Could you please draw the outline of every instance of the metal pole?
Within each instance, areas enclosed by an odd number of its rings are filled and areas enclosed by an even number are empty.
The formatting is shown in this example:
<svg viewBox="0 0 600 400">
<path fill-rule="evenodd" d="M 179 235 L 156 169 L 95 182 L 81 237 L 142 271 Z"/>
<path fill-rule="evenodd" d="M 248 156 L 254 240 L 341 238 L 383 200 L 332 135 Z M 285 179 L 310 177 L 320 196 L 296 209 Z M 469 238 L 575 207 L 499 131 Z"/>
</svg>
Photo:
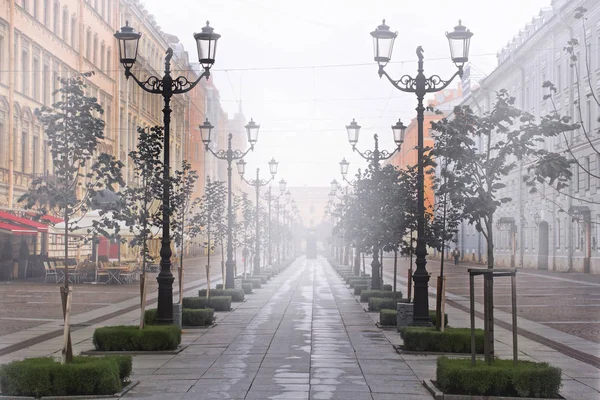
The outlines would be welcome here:
<svg viewBox="0 0 600 400">
<path fill-rule="evenodd" d="M 272 201 L 271 195 L 272 191 L 271 187 L 269 187 L 268 198 L 268 249 L 268 261 L 266 265 L 271 265 L 272 261 L 271 234 L 271 227 L 272 223 L 271 212 L 271 199 Z"/>
<path fill-rule="evenodd" d="M 157 277 L 158 289 L 157 316 L 155 321 L 159 324 L 173 324 L 173 287 L 174 277 L 171 271 L 171 257 L 172 253 L 170 239 L 170 179 L 169 175 L 170 161 L 170 116 L 171 112 L 170 101 L 172 94 L 172 79 L 170 75 L 170 61 L 172 56 L 172 52 L 168 52 L 165 58 L 165 74 L 162 80 L 163 84 L 163 90 L 162 94 L 164 99 L 163 120 L 164 118 L 163 167 L 163 189 L 162 230 L 160 272 Z"/>
<path fill-rule="evenodd" d="M 425 108 L 423 104 L 424 97 L 426 93 L 426 78 L 423 72 L 423 60 L 422 55 L 419 55 L 418 72 L 415 82 L 418 101 L 417 111 L 418 133 L 418 155 L 417 186 L 418 198 L 417 202 L 418 210 L 417 242 L 416 251 L 416 269 L 413 275 L 414 285 L 413 325 L 418 326 L 432 326 L 428 312 L 429 308 L 428 303 L 428 284 L 430 277 L 426 270 L 426 258 L 427 252 L 425 240 L 425 218 L 424 195 L 424 170 L 423 166 L 424 158 L 424 114 Z"/>
<path fill-rule="evenodd" d="M 228 164 L 227 172 L 228 176 L 227 221 L 228 219 L 227 234 L 227 258 L 225 266 L 226 270 L 225 283 L 224 288 L 228 289 L 232 289 L 235 287 L 234 278 L 234 269 L 235 263 L 233 260 L 233 218 L 232 195 L 232 163 L 233 159 L 232 140 L 232 134 L 229 132 L 228 139 L 228 146 L 226 155 L 227 155 L 226 159 Z"/>
<path fill-rule="evenodd" d="M 259 168 L 257 168 L 256 173 L 256 180 L 255 184 L 256 190 L 256 248 L 254 260 L 254 273 L 255 275 L 260 273 L 260 251 L 259 222 L 260 218 L 259 211 L 259 199 L 260 187 L 259 172 Z"/>
</svg>

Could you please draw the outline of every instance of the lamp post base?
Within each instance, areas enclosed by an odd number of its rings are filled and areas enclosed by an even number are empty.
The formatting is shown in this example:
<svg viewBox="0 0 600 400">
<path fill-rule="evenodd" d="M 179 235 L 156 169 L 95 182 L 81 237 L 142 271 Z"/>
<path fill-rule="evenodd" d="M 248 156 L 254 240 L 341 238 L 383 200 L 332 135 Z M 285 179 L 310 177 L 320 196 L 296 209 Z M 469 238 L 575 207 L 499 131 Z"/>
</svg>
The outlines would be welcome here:
<svg viewBox="0 0 600 400">
<path fill-rule="evenodd" d="M 234 279 L 235 277 L 234 276 L 235 262 L 231 260 L 227 260 L 225 264 L 225 268 L 226 272 L 225 277 L 225 283 L 224 288 L 229 289 L 233 289 L 235 285 Z"/>
<path fill-rule="evenodd" d="M 156 320 L 156 324 L 165 325 L 173 324 L 173 283 L 175 279 L 169 270 L 166 274 L 161 270 L 157 278 L 158 288 L 157 315 Z"/>
</svg>

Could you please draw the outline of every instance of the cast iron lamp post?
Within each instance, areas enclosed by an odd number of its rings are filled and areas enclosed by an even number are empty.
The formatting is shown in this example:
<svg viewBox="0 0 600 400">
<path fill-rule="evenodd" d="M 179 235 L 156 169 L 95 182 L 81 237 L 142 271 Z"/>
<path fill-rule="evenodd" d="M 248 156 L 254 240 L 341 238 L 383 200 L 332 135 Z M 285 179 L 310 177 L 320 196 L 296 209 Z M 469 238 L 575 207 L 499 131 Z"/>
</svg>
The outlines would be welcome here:
<svg viewBox="0 0 600 400">
<path fill-rule="evenodd" d="M 378 74 L 380 78 L 385 75 L 392 85 L 403 92 L 415 93 L 418 100 L 417 112 L 418 130 L 418 172 L 417 179 L 418 201 L 418 220 L 416 258 L 417 269 L 413 275 L 414 285 L 414 295 L 413 324 L 419 326 L 430 326 L 430 319 L 428 313 L 428 287 L 429 275 L 426 269 L 425 217 L 424 194 L 424 140 L 423 136 L 424 114 L 425 108 L 423 104 L 424 96 L 428 93 L 433 93 L 442 90 L 448 86 L 456 76 L 462 77 L 464 64 L 468 61 L 468 56 L 470 40 L 473 34 L 462 25 L 460 20 L 453 32 L 445 33 L 449 42 L 452 60 L 457 67 L 456 73 L 447 81 L 442 80 L 437 74 L 428 78 L 424 75 L 423 62 L 423 50 L 421 46 L 417 46 L 418 66 L 416 78 L 404 74 L 399 80 L 393 80 L 384 69 L 391 58 L 394 43 L 397 33 L 390 31 L 384 20 L 382 24 L 377 27 L 371 34 L 374 45 L 374 58 L 379 66 Z"/>
<path fill-rule="evenodd" d="M 353 119 L 351 123 L 346 126 L 349 142 L 352 146 L 353 151 L 357 152 L 361 157 L 371 163 L 374 173 L 374 179 L 379 179 L 379 161 L 390 159 L 400 149 L 404 139 L 406 128 L 400 120 L 391 127 L 396 147 L 392 152 L 379 149 L 378 136 L 376 133 L 374 136 L 375 145 L 373 151 L 369 150 L 362 152 L 356 148 L 359 136 L 361 126 Z M 381 265 L 379 258 L 379 246 L 373 243 L 373 259 L 371 265 L 372 269 L 371 284 L 372 289 L 381 289 L 381 284 L 380 269 Z M 343 176 L 347 172 L 348 162 L 343 165 L 340 163 Z"/>
<path fill-rule="evenodd" d="M 347 185 L 343 191 L 339 186 L 339 183 L 335 179 L 330 183 L 331 187 L 331 193 L 335 194 L 338 199 L 343 202 L 345 212 L 347 211 L 348 205 L 349 195 L 348 191 L 349 187 Z M 342 261 L 344 265 L 349 265 L 350 249 L 350 242 L 346 239 L 344 239 L 345 244 L 343 250 L 343 257 Z M 343 192 L 343 195 L 341 197 L 337 194 L 338 190 Z"/>
<path fill-rule="evenodd" d="M 358 184 L 358 179 L 350 181 L 346 178 L 347 172 L 348 174 L 349 163 L 344 157 L 343 160 L 339 163 L 341 172 L 343 178 L 348 184 L 350 186 L 356 189 Z M 354 263 L 354 274 L 359 277 L 360 274 L 360 253 L 359 249 L 355 244 Z M 361 173 L 359 168 L 358 173 L 359 178 Z"/>
<path fill-rule="evenodd" d="M 272 261 L 273 261 L 272 256 L 272 225 L 271 208 L 272 208 L 271 204 L 274 199 L 278 200 L 279 195 L 273 195 L 271 186 L 270 185 L 268 191 L 265 196 L 261 196 L 262 199 L 268 202 L 268 219 L 269 223 L 268 228 L 268 251 L 267 249 L 268 256 L 268 260 L 267 265 L 271 265 Z M 281 193 L 285 192 L 286 186 L 286 181 L 282 179 L 279 183 L 279 189 Z"/>
<path fill-rule="evenodd" d="M 278 231 L 277 240 L 277 265 L 279 269 L 281 266 L 280 240 L 279 239 L 281 230 L 279 224 L 279 211 L 280 207 L 279 202 L 280 197 L 284 195 L 286 189 L 287 183 L 283 178 L 279 183 L 279 187 L 280 193 L 279 195 L 275 196 L 276 219 L 277 233 Z"/>
<path fill-rule="evenodd" d="M 260 203 L 259 205 L 260 197 L 260 187 L 268 185 L 274 178 L 277 172 L 278 166 L 278 162 L 273 158 L 268 163 L 271 176 L 270 180 L 261 180 L 259 175 L 260 169 L 256 168 L 256 179 L 252 180 L 246 180 L 244 176 L 246 162 L 241 158 L 237 163 L 238 172 L 244 182 L 251 186 L 254 186 L 256 191 L 256 249 L 254 259 L 254 274 L 260 274 L 260 244 L 259 217 Z"/>
<path fill-rule="evenodd" d="M 211 134 L 213 127 L 207 120 L 200 127 L 202 139 L 205 146 L 205 151 L 209 151 L 218 159 L 227 161 L 228 184 L 227 201 L 227 250 L 225 288 L 235 288 L 234 273 L 235 262 L 233 258 L 233 217 L 232 194 L 232 162 L 235 160 L 241 160 L 249 151 L 253 149 L 257 141 L 260 125 L 258 125 L 252 120 L 245 126 L 247 133 L 247 137 L 250 147 L 244 151 L 238 149 L 232 150 L 232 133 L 228 134 L 228 146 L 227 150 L 219 150 L 215 151 L 209 146 L 211 142 Z"/>
<path fill-rule="evenodd" d="M 173 53 L 173 48 L 167 48 L 165 60 L 165 72 L 162 78 L 152 76 L 142 82 L 130 71 L 136 61 L 141 33 L 135 32 L 126 20 L 126 25 L 113 35 L 118 39 L 120 61 L 125 69 L 126 78 L 132 77 L 137 84 L 144 90 L 149 93 L 162 95 L 164 102 L 163 115 L 164 131 L 163 154 L 163 189 L 162 230 L 160 272 L 157 277 L 158 287 L 158 299 L 156 323 L 161 324 L 173 324 L 173 285 L 174 279 L 171 269 L 170 224 L 170 180 L 169 176 L 170 160 L 170 117 L 171 111 L 170 102 L 173 95 L 186 93 L 196 86 L 202 79 L 210 77 L 210 68 L 214 64 L 217 42 L 220 37 L 208 23 L 201 32 L 193 34 L 197 44 L 199 61 L 205 71 L 192 83 L 184 75 L 172 79 L 170 66 Z"/>
</svg>

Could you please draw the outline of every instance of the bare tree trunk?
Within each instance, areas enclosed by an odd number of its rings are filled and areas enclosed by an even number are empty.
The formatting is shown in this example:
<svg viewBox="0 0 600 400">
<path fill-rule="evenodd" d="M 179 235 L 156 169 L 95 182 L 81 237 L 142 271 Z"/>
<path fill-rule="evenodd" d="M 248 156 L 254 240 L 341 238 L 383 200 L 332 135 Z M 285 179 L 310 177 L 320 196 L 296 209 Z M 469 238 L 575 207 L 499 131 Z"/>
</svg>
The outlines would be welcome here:
<svg viewBox="0 0 600 400">
<path fill-rule="evenodd" d="M 396 296 L 397 284 L 397 268 L 398 254 L 398 250 L 396 249 L 394 249 L 394 272 L 393 287 L 394 297 Z"/>
<path fill-rule="evenodd" d="M 61 299 L 63 311 L 64 323 L 64 344 L 62 352 L 62 357 L 61 361 L 63 364 L 72 362 L 73 360 L 72 343 L 70 333 L 70 325 L 71 297 L 72 293 L 69 287 L 68 249 L 69 236 L 69 232 L 68 228 L 69 224 L 69 219 L 68 208 L 65 206 L 64 219 L 65 226 L 64 233 L 64 285 L 61 289 Z"/>
</svg>

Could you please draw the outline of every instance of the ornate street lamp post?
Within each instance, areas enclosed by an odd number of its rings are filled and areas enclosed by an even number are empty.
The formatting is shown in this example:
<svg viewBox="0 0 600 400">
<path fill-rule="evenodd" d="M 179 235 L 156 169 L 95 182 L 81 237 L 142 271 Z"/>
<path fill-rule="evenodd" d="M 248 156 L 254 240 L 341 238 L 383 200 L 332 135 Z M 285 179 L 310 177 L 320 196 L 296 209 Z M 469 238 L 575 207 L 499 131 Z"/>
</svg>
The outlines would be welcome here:
<svg viewBox="0 0 600 400">
<path fill-rule="evenodd" d="M 254 259 L 254 274 L 260 274 L 260 251 L 259 210 L 260 192 L 260 188 L 269 184 L 274 178 L 277 172 L 278 167 L 278 163 L 273 157 L 268 164 L 271 177 L 268 181 L 261 180 L 259 175 L 260 169 L 256 168 L 256 179 L 252 180 L 246 180 L 244 176 L 246 162 L 241 158 L 237 163 L 238 173 L 239 173 L 243 181 L 250 185 L 255 187 L 256 193 L 256 249 Z"/>
<path fill-rule="evenodd" d="M 163 116 L 164 130 L 163 157 L 163 193 L 162 230 L 160 271 L 157 277 L 158 287 L 158 299 L 156 323 L 161 324 L 173 324 L 173 286 L 174 278 L 171 271 L 170 222 L 170 186 L 169 182 L 170 154 L 170 102 L 173 95 L 186 93 L 196 86 L 202 79 L 210 77 L 210 69 L 214 63 L 215 59 L 217 41 L 220 37 L 208 23 L 200 33 L 195 33 L 194 37 L 197 43 L 199 61 L 205 70 L 195 81 L 191 82 L 183 75 L 173 79 L 170 73 L 171 59 L 173 55 L 172 48 L 167 49 L 165 60 L 165 72 L 162 78 L 151 76 L 145 81 L 141 81 L 130 71 L 137 60 L 138 46 L 141 33 L 135 32 L 126 20 L 126 25 L 113 35 L 118 39 L 120 61 L 125 69 L 126 78 L 132 77 L 137 84 L 144 90 L 149 93 L 162 95 L 164 102 Z"/>
<path fill-rule="evenodd" d="M 345 182 L 350 186 L 356 189 L 358 184 L 358 180 L 353 180 L 351 181 L 346 178 L 347 172 L 348 174 L 349 163 L 344 157 L 340 163 L 339 162 L 341 174 Z M 360 274 L 360 253 L 359 249 L 355 244 L 354 251 L 354 274 L 359 277 Z M 360 177 L 360 170 L 359 168 L 358 173 Z"/>
<path fill-rule="evenodd" d="M 280 194 L 275 197 L 276 218 L 277 234 L 277 265 L 279 269 L 281 266 L 281 255 L 280 240 L 279 240 L 281 233 L 281 229 L 279 225 L 279 213 L 280 207 L 279 200 L 281 196 L 283 196 L 286 190 L 287 182 L 283 179 L 279 182 L 279 186 Z"/>
<path fill-rule="evenodd" d="M 241 160 L 251 150 L 253 150 L 257 140 L 260 127 L 252 120 L 245 126 L 247 133 L 247 137 L 250 147 L 244 151 L 238 149 L 232 150 L 232 133 L 228 134 L 228 146 L 227 150 L 220 150 L 214 151 L 209 145 L 211 141 L 211 134 L 213 126 L 207 120 L 200 127 L 202 139 L 205 146 L 205 151 L 209 151 L 218 159 L 227 161 L 228 184 L 227 203 L 227 252 L 226 269 L 225 288 L 235 288 L 234 277 L 234 271 L 235 263 L 233 259 L 233 218 L 232 195 L 232 162 L 235 160 Z"/>
<path fill-rule="evenodd" d="M 424 194 L 424 146 L 423 129 L 425 108 L 423 104 L 424 96 L 428 93 L 432 93 L 442 90 L 448 86 L 456 76 L 462 77 L 464 64 L 468 61 L 470 38 L 474 35 L 459 22 L 452 32 L 446 34 L 450 45 L 451 57 L 457 68 L 457 72 L 447 81 L 442 80 L 437 74 L 428 78 L 424 75 L 423 62 L 423 48 L 419 45 L 416 51 L 418 58 L 418 72 L 415 78 L 405 74 L 398 80 L 393 80 L 384 69 L 391 58 L 394 41 L 397 36 L 397 32 L 391 32 L 384 19 L 382 24 L 377 27 L 371 34 L 374 45 L 374 58 L 379 66 L 378 74 L 380 78 L 385 75 L 392 85 L 399 90 L 416 94 L 418 101 L 417 111 L 418 131 L 418 174 L 417 178 L 418 200 L 418 220 L 416 258 L 417 268 L 413 276 L 415 293 L 414 294 L 413 324 L 419 326 L 427 326 L 431 325 L 428 313 L 428 287 L 429 275 L 426 269 L 425 217 Z"/>
<path fill-rule="evenodd" d="M 379 179 L 379 161 L 390 159 L 400 149 L 403 142 L 406 128 L 400 120 L 391 127 L 396 147 L 392 152 L 379 149 L 378 136 L 376 133 L 374 136 L 375 143 L 374 150 L 367 150 L 362 152 L 356 148 L 359 136 L 361 126 L 353 119 L 351 123 L 346 126 L 349 142 L 352 146 L 353 151 L 357 152 L 362 158 L 370 162 L 374 171 L 374 175 L 375 179 Z M 372 289 L 381 289 L 381 284 L 380 271 L 381 265 L 379 258 L 379 246 L 374 243 L 372 248 L 373 258 L 371 265 L 372 269 L 371 282 Z M 344 159 L 340 165 L 342 169 L 342 173 L 345 177 L 349 163 L 341 164 L 346 160 Z"/>
<path fill-rule="evenodd" d="M 262 199 L 268 202 L 268 219 L 269 223 L 268 230 L 268 248 L 267 250 L 268 262 L 265 264 L 270 266 L 273 260 L 272 255 L 272 216 L 271 218 L 272 201 L 274 200 L 278 201 L 279 196 L 285 192 L 286 187 L 287 183 L 283 178 L 279 183 L 279 189 L 281 193 L 280 195 L 272 195 L 272 188 L 270 185 L 268 191 L 265 196 L 261 196 Z"/>
</svg>

